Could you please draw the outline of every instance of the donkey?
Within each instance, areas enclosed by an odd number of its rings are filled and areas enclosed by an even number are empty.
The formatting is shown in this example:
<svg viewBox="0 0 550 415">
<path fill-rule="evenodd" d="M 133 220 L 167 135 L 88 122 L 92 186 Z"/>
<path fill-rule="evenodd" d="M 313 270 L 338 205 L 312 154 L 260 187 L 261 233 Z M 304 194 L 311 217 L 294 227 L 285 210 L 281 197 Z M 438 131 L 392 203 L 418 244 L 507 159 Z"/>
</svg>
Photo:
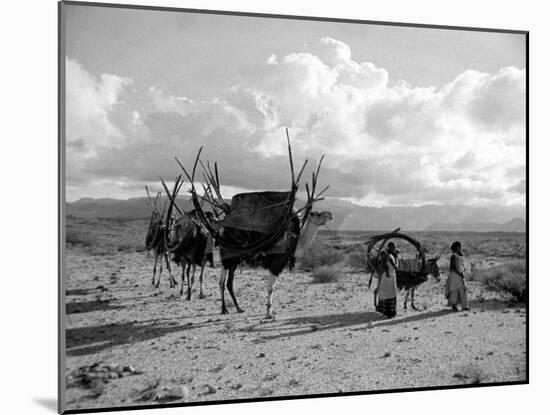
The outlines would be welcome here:
<svg viewBox="0 0 550 415">
<path fill-rule="evenodd" d="M 428 276 L 432 275 L 438 283 L 441 281 L 440 267 L 439 266 L 438 261 L 442 255 L 438 254 L 433 258 L 427 259 L 422 269 L 418 272 L 414 272 L 397 270 L 397 284 L 398 290 L 405 289 L 406 293 L 404 301 L 404 309 L 407 309 L 407 302 L 410 296 L 411 300 L 410 302 L 411 306 L 414 310 L 418 310 L 414 303 L 414 294 L 417 287 L 428 280 Z"/>
</svg>

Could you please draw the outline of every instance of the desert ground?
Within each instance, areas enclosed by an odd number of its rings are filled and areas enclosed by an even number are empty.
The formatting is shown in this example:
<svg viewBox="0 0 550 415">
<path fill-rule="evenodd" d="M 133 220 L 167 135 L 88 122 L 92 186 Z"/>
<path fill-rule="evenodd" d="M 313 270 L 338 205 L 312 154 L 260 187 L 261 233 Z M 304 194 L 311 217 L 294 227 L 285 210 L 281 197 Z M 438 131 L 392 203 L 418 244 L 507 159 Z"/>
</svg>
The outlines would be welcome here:
<svg viewBox="0 0 550 415">
<path fill-rule="evenodd" d="M 467 281 L 471 310 L 467 312 L 450 312 L 443 297 L 449 259 L 449 244 L 461 239 L 471 269 L 469 274 L 525 260 L 526 234 L 426 233 L 410 233 L 426 245 L 431 255 L 441 251 L 442 277 L 440 283 L 431 278 L 416 291 L 417 310 L 403 308 L 404 292 L 398 297 L 398 317 L 389 320 L 374 311 L 372 289 L 368 288 L 369 274 L 362 268 L 363 242 L 375 232 L 341 232 L 324 230 L 318 235 L 317 248 L 327 253 L 336 276 L 331 282 L 317 283 L 312 276 L 315 265 L 298 264 L 296 270 L 284 272 L 279 278 L 274 291 L 275 321 L 264 321 L 266 297 L 265 280 L 267 270 L 245 268 L 238 270 L 235 280 L 236 295 L 245 313 L 237 314 L 227 294 L 229 314 L 221 316 L 218 283 L 219 267 L 206 269 L 204 285 L 205 299 L 198 299 L 198 277 L 191 302 L 179 295 L 180 286 L 171 290 L 165 270 L 158 290 L 151 285 L 153 258 L 146 253 L 143 246 L 147 220 L 78 219 L 70 216 L 67 220 L 67 239 L 65 284 L 66 306 L 66 409 L 211 401 L 451 385 L 522 381 L 526 379 L 526 306 L 507 292 L 474 280 Z M 173 272 L 181 285 L 181 270 L 173 264 Z M 406 256 L 407 247 L 399 247 Z"/>
</svg>

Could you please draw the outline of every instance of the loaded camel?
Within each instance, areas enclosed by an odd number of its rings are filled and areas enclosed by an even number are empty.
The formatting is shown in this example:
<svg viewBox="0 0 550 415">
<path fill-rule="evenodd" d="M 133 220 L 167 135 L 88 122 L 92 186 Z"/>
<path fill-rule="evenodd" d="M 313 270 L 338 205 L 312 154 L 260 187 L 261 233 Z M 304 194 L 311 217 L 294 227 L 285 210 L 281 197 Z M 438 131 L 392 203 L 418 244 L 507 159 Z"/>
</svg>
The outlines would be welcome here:
<svg viewBox="0 0 550 415">
<path fill-rule="evenodd" d="M 173 242 L 171 249 L 173 253 L 173 261 L 182 266 L 182 283 L 180 295 L 183 296 L 185 278 L 187 278 L 187 300 L 191 300 L 191 294 L 195 279 L 196 267 L 200 266 L 199 283 L 199 299 L 205 298 L 203 290 L 203 275 L 208 261 L 213 268 L 213 239 L 209 233 L 202 226 L 191 220 L 186 216 L 182 216 L 176 220 L 173 230 L 173 235 L 171 239 Z M 189 212 L 189 215 L 194 216 L 194 212 Z"/>
<path fill-rule="evenodd" d="M 182 284 L 179 295 L 183 296 L 185 278 L 187 277 L 187 299 L 191 301 L 191 295 L 194 282 L 197 265 L 201 267 L 200 278 L 200 291 L 199 298 L 205 298 L 203 290 L 203 277 L 206 264 L 208 261 L 213 267 L 213 240 L 212 238 L 198 219 L 195 211 L 187 212 L 182 211 L 177 205 L 175 201 L 183 182 L 180 175 L 176 180 L 173 191 L 169 191 L 165 181 L 161 178 L 162 184 L 170 200 L 168 210 L 171 214 L 174 208 L 179 212 L 181 216 L 173 221 L 170 231 L 167 233 L 169 237 L 166 243 L 168 251 L 172 254 L 173 261 L 182 267 Z M 207 217 L 212 218 L 209 211 L 207 212 Z"/>
<path fill-rule="evenodd" d="M 267 286 L 266 318 L 271 319 L 275 318 L 272 304 L 273 294 L 276 279 L 287 265 L 291 270 L 296 259 L 301 257 L 311 245 L 320 227 L 332 220 L 332 214 L 328 212 L 315 212 L 311 211 L 305 221 L 295 222 L 291 219 L 291 225 L 285 230 L 285 234 L 281 240 L 277 241 L 279 246 L 275 246 L 271 249 L 267 249 L 265 253 L 260 253 L 259 263 L 269 271 Z M 236 254 L 231 248 L 224 249 L 221 245 L 220 252 L 223 267 L 220 279 L 220 288 L 222 304 L 222 314 L 228 313 L 225 303 L 224 293 L 226 285 L 238 313 L 245 311 L 239 307 L 233 291 L 233 282 L 236 269 L 243 261 L 252 264 L 258 264 L 258 259 L 252 254 L 242 251 Z M 235 230 L 228 228 L 224 230 L 227 236 L 235 235 Z M 248 235 L 255 239 L 254 235 L 250 233 Z"/>
<path fill-rule="evenodd" d="M 277 277 L 287 265 L 292 269 L 297 256 L 301 256 L 311 244 L 320 226 L 324 225 L 332 219 L 331 212 L 312 212 L 313 204 L 323 199 L 321 195 L 327 190 L 328 186 L 317 194 L 315 193 L 319 172 L 324 156 L 320 160 L 316 170 L 312 175 L 311 187 L 306 183 L 307 202 L 299 211 L 294 208 L 299 181 L 307 163 L 306 159 L 297 177 L 295 176 L 290 141 L 287 130 L 287 137 L 292 183 L 290 192 L 254 192 L 238 194 L 232 197 L 231 205 L 227 204 L 221 195 L 217 164 L 212 169 L 209 163 L 205 166 L 201 161 L 206 185 L 204 196 L 199 196 L 194 184 L 194 178 L 202 147 L 198 152 L 191 175 L 187 172 L 181 163 L 176 159 L 191 183 L 191 196 L 199 219 L 219 245 L 222 267 L 219 285 L 222 305 L 221 314 L 228 313 L 225 301 L 225 287 L 228 291 L 238 313 L 245 311 L 238 304 L 233 288 L 236 267 L 243 262 L 261 266 L 269 271 L 267 286 L 266 318 L 274 319 L 274 312 L 272 304 L 274 286 Z M 201 200 L 209 203 L 220 220 L 217 227 L 212 226 L 201 205 Z"/>
<path fill-rule="evenodd" d="M 177 283 L 171 272 L 170 259 L 170 254 L 167 248 L 167 228 L 165 224 L 170 222 L 170 216 L 164 214 L 166 205 L 160 207 L 160 193 L 158 193 L 154 201 L 151 198 L 148 188 L 146 187 L 149 203 L 152 210 L 151 215 L 146 235 L 145 242 L 146 250 L 152 252 L 154 259 L 152 285 L 158 288 L 160 284 L 160 281 L 163 269 L 163 265 L 162 260 L 164 259 L 169 274 L 170 286 L 172 289 Z M 160 267 L 158 280 L 155 283 L 157 266 L 160 257 Z"/>
<path fill-rule="evenodd" d="M 404 308 L 407 309 L 407 303 L 410 296 L 411 300 L 411 307 L 416 310 L 417 308 L 414 303 L 414 294 L 417 287 L 428 280 L 428 276 L 432 275 L 438 283 L 441 279 L 440 274 L 440 268 L 438 262 L 440 254 L 427 260 L 425 256 L 426 251 L 420 242 L 405 234 L 399 232 L 400 227 L 392 232 L 371 237 L 367 242 L 367 263 L 371 274 L 368 286 L 370 288 L 373 276 L 376 274 L 378 279 L 383 271 L 382 267 L 385 262 L 385 253 L 384 248 L 387 242 L 391 239 L 402 239 L 410 243 L 416 248 L 417 252 L 416 258 L 412 259 L 399 259 L 397 270 L 397 277 L 396 281 L 398 290 L 406 290 L 404 302 Z M 373 291 L 374 303 L 375 307 L 377 303 L 377 289 Z"/>
</svg>

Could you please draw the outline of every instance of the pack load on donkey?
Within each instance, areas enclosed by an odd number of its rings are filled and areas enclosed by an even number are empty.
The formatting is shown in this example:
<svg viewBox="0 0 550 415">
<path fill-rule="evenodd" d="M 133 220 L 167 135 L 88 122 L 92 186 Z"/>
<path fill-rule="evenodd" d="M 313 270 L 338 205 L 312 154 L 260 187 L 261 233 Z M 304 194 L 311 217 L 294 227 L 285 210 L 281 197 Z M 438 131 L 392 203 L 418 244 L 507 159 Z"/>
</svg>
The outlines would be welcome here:
<svg viewBox="0 0 550 415">
<path fill-rule="evenodd" d="M 416 309 L 414 302 L 414 289 L 427 280 L 430 273 L 439 283 L 440 279 L 440 270 L 437 262 L 440 257 L 439 253 L 434 258 L 426 259 L 426 250 L 419 241 L 406 234 L 400 232 L 400 227 L 393 231 L 388 233 L 373 236 L 366 242 L 367 246 L 367 255 L 366 253 L 368 267 L 367 271 L 371 272 L 368 287 L 371 287 L 372 280 L 375 273 L 378 277 L 383 273 L 384 269 L 386 251 L 385 250 L 386 244 L 393 239 L 400 239 L 405 241 L 412 245 L 416 250 L 416 254 L 414 258 L 399 258 L 397 272 L 397 288 L 407 290 L 403 308 L 407 308 L 407 301 L 410 294 L 412 308 Z M 376 306 L 377 301 L 376 288 L 374 294 L 374 303 Z"/>
<path fill-rule="evenodd" d="M 320 196 L 327 190 L 328 186 L 316 194 L 316 185 L 324 155 L 320 160 L 316 170 L 312 175 L 311 187 L 306 183 L 307 202 L 299 209 L 295 209 L 296 196 L 301 177 L 307 164 L 307 159 L 296 176 L 295 174 L 289 135 L 286 131 L 291 174 L 291 186 L 289 191 L 270 191 L 241 193 L 233 196 L 230 205 L 222 197 L 217 163 L 211 166 L 209 162 L 204 163 L 200 160 L 201 146 L 190 174 L 176 157 L 176 160 L 191 183 L 190 193 L 197 219 L 215 240 L 219 248 L 223 267 L 220 279 L 220 286 L 222 301 L 222 314 L 227 312 L 224 300 L 224 289 L 227 276 L 227 288 L 238 311 L 243 311 L 237 304 L 232 287 L 235 269 L 242 262 L 254 265 L 260 265 L 269 270 L 267 316 L 272 319 L 271 297 L 275 278 L 281 273 L 285 266 L 293 267 L 296 255 L 311 243 L 319 227 L 333 218 L 331 212 L 312 212 L 313 203 L 324 199 Z M 200 195 L 194 180 L 199 163 L 202 168 L 203 178 L 202 195 Z M 217 220 L 213 221 L 207 217 L 206 207 L 212 211 Z"/>
</svg>

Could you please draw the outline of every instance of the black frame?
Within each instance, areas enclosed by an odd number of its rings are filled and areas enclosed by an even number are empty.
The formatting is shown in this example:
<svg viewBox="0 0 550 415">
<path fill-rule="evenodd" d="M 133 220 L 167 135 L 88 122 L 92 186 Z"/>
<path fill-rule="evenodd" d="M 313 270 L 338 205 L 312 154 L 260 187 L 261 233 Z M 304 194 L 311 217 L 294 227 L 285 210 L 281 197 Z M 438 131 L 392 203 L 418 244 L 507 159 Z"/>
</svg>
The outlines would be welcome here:
<svg viewBox="0 0 550 415">
<path fill-rule="evenodd" d="M 529 285 L 529 31 L 479 27 L 470 27 L 382 21 L 276 14 L 169 7 L 60 0 L 58 4 L 58 153 L 59 157 L 58 174 L 58 293 L 58 412 L 64 414 L 103 412 L 200 406 L 254 402 L 266 402 L 288 400 L 370 395 L 380 394 L 458 389 L 467 389 L 485 387 L 522 385 L 529 384 L 529 309 L 530 296 Z M 363 24 L 406 27 L 516 34 L 525 35 L 526 49 L 526 98 L 525 103 L 526 117 L 526 260 L 527 301 L 526 306 L 526 379 L 522 381 L 484 383 L 477 385 L 460 385 L 402 388 L 380 390 L 286 396 L 182 403 L 169 403 L 149 405 L 138 405 L 102 408 L 64 410 L 65 372 L 65 335 L 64 324 L 65 292 L 63 273 L 65 266 L 65 122 L 65 53 L 64 42 L 65 38 L 63 5 L 161 11 L 265 18 Z"/>
</svg>

